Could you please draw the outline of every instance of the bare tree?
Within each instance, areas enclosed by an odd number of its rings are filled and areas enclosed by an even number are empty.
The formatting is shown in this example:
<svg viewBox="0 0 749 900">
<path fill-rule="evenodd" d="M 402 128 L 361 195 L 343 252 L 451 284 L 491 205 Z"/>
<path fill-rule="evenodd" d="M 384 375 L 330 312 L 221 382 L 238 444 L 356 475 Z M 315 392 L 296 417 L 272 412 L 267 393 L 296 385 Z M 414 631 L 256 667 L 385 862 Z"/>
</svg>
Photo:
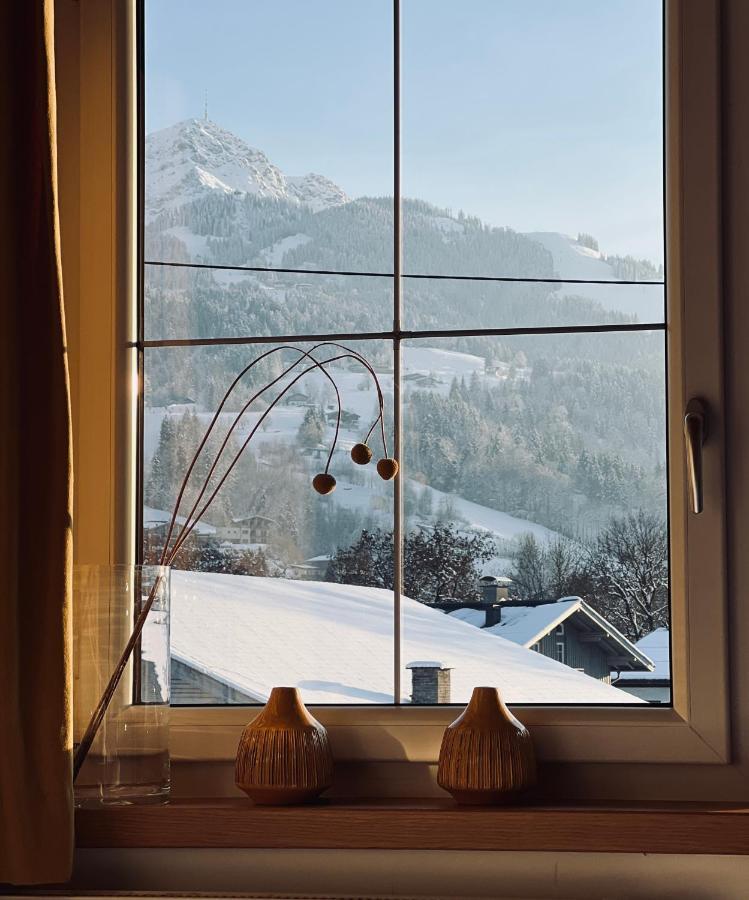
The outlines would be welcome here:
<svg viewBox="0 0 749 900">
<path fill-rule="evenodd" d="M 576 595 L 585 595 L 590 591 L 586 563 L 586 551 L 584 546 L 560 536 L 544 546 L 539 543 L 533 534 L 528 533 L 520 537 L 517 549 L 513 556 L 513 568 L 510 574 L 514 584 L 514 593 L 524 600 L 553 602 L 565 596 Z"/>
<path fill-rule="evenodd" d="M 521 536 L 518 541 L 517 549 L 513 555 L 513 568 L 510 574 L 513 582 L 513 591 L 517 593 L 520 598 L 531 601 L 549 600 L 544 551 L 532 532 Z"/>
<path fill-rule="evenodd" d="M 589 601 L 634 642 L 661 626 L 668 626 L 668 555 L 666 526 L 661 518 L 641 510 L 620 518 L 613 518 L 593 543 L 588 562 L 592 591 Z"/>
</svg>

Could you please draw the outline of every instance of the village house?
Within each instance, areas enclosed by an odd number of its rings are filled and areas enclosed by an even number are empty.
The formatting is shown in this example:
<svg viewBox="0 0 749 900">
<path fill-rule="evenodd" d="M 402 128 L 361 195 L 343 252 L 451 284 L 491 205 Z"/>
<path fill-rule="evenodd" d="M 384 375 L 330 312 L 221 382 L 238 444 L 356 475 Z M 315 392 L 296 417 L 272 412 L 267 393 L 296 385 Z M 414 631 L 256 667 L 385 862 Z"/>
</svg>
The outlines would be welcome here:
<svg viewBox="0 0 749 900">
<path fill-rule="evenodd" d="M 425 388 L 430 387 L 436 387 L 443 384 L 444 382 L 431 374 L 414 372 L 407 374 L 402 379 L 404 383 L 417 387 L 421 387 Z"/>
<path fill-rule="evenodd" d="M 285 395 L 283 399 L 283 405 L 291 407 L 303 408 L 308 407 L 315 407 L 314 403 L 306 393 L 297 391 L 293 391 Z"/>
<path fill-rule="evenodd" d="M 638 650 L 646 654 L 654 662 L 654 669 L 650 671 L 616 671 L 612 673 L 612 684 L 621 689 L 651 703 L 669 703 L 671 699 L 670 644 L 670 633 L 668 628 L 661 627 L 648 634 L 635 644 Z"/>
<path fill-rule="evenodd" d="M 169 399 L 165 405 L 166 412 L 171 415 L 180 415 L 187 412 L 194 413 L 197 408 L 197 404 L 195 400 L 186 396 L 174 396 Z"/>
<path fill-rule="evenodd" d="M 611 682 L 611 672 L 651 673 L 655 667 L 652 659 L 617 630 L 607 619 L 578 597 L 564 597 L 554 602 L 508 599 L 508 580 L 486 576 L 480 579 L 481 597 L 478 603 L 468 604 L 461 601 L 444 601 L 435 605 L 450 616 L 478 627 L 488 634 L 497 635 L 573 668 L 606 683 Z"/>
<path fill-rule="evenodd" d="M 315 460 L 324 460 L 327 456 L 329 449 L 322 444 L 317 444 L 315 445 L 303 447 L 300 452 L 303 457 L 309 458 Z"/>
<path fill-rule="evenodd" d="M 215 530 L 218 540 L 234 544 L 254 545 L 259 544 L 267 544 L 273 531 L 277 526 L 276 520 L 260 515 L 251 515 L 235 519 L 226 526 L 218 526 Z"/>
<path fill-rule="evenodd" d="M 172 513 L 146 506 L 143 511 L 143 532 L 144 550 L 147 556 L 152 556 L 161 552 L 166 541 Z M 198 520 L 188 539 L 189 545 L 196 546 L 202 546 L 216 537 L 217 529 L 208 523 Z M 172 536 L 178 535 L 181 527 L 185 524 L 185 518 L 177 515 Z"/>
<path fill-rule="evenodd" d="M 343 409 L 345 410 L 341 410 L 341 425 L 348 428 L 355 428 L 358 424 L 361 418 L 359 414 Z M 326 420 L 329 425 L 335 425 L 337 418 L 337 409 L 331 409 L 326 412 L 325 415 Z"/>
</svg>

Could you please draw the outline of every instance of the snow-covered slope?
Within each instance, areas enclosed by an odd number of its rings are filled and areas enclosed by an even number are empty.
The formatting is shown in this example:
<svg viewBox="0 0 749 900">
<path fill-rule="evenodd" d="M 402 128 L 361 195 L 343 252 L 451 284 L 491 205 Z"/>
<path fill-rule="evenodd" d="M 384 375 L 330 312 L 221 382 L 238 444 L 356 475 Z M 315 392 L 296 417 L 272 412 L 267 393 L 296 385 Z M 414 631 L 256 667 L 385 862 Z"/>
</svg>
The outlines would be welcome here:
<svg viewBox="0 0 749 900">
<path fill-rule="evenodd" d="M 189 119 L 149 135 L 146 140 L 146 172 L 147 220 L 152 220 L 163 211 L 184 205 L 213 191 L 229 194 L 248 194 L 306 204 L 316 211 L 347 202 L 346 194 L 329 179 L 317 174 L 289 177 L 270 161 L 262 151 L 251 147 L 235 135 L 208 120 Z"/>
<path fill-rule="evenodd" d="M 600 302 L 605 309 L 635 316 L 642 322 L 657 322 L 663 320 L 663 287 L 658 285 L 562 284 L 558 293 L 583 297 Z M 563 278 L 608 281 L 619 281 L 612 266 L 599 252 L 579 243 L 572 237 L 556 232 L 533 232 L 525 236 L 543 245 L 552 255 L 556 276 Z"/>
<path fill-rule="evenodd" d="M 387 590 L 336 584 L 176 571 L 172 572 L 172 656 L 263 702 L 275 684 L 298 686 L 306 703 L 392 703 L 393 596 Z M 421 659 L 439 660 L 451 668 L 451 701 L 466 702 L 476 684 L 496 685 L 507 702 L 562 703 L 606 703 L 639 702 L 629 695 L 555 661 L 404 597 L 402 665 Z M 403 669 L 403 701 L 410 700 L 410 675 Z"/>
</svg>

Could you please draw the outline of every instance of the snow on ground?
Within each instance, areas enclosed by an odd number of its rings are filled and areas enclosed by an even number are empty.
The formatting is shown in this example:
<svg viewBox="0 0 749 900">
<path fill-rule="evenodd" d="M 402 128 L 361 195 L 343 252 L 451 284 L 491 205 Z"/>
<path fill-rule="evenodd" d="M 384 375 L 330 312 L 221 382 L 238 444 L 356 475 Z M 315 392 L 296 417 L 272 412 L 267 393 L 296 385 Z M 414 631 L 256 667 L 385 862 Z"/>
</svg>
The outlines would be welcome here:
<svg viewBox="0 0 749 900">
<path fill-rule="evenodd" d="M 405 345 L 402 350 L 403 356 L 403 374 L 419 372 L 425 374 L 431 374 L 446 379 L 448 389 L 453 377 L 469 379 L 473 372 L 483 373 L 485 365 L 484 359 L 474 355 L 425 346 Z"/>
<path fill-rule="evenodd" d="M 435 216 L 428 219 L 431 225 L 446 234 L 457 233 L 463 234 L 465 231 L 465 226 L 460 222 L 452 218 L 445 216 Z"/>
<path fill-rule="evenodd" d="M 172 656 L 263 702 L 274 685 L 298 686 L 306 703 L 391 703 L 393 698 L 393 593 L 380 589 L 316 582 L 173 571 L 172 576 Z M 475 685 L 496 685 L 506 701 L 514 703 L 632 703 L 632 697 L 582 673 L 404 597 L 403 602 L 403 701 L 410 700 L 410 675 L 405 666 L 416 659 L 438 659 L 451 668 L 452 702 L 467 702 Z"/>
<path fill-rule="evenodd" d="M 167 228 L 164 233 L 174 237 L 184 244 L 189 254 L 192 261 L 209 258 L 210 254 L 208 247 L 208 236 L 194 233 L 189 227 L 182 225 Z"/>
<path fill-rule="evenodd" d="M 267 286 L 262 284 L 258 276 L 250 272 L 245 272 L 236 270 L 223 269 L 219 270 L 213 270 L 211 274 L 214 281 L 219 284 L 226 287 L 234 284 L 254 282 L 260 288 L 267 288 Z M 250 265 L 250 263 L 246 263 L 243 265 Z"/>
<path fill-rule="evenodd" d="M 284 255 L 289 251 L 310 242 L 312 237 L 302 233 L 286 236 L 271 246 L 260 251 L 261 255 L 265 258 L 267 266 L 278 267 L 282 264 Z"/>
<path fill-rule="evenodd" d="M 655 670 L 648 672 L 642 672 L 636 671 L 620 673 L 619 680 L 670 679 L 670 637 L 668 628 L 660 627 L 637 642 L 635 646 L 655 663 Z"/>
<path fill-rule="evenodd" d="M 519 518 L 465 499 L 456 495 L 442 492 L 428 486 L 420 486 L 422 491 L 427 491 L 432 495 L 433 509 L 436 513 L 442 503 L 447 503 L 470 528 L 489 532 L 501 539 L 513 540 L 524 534 L 531 533 L 542 544 L 550 543 L 558 536 L 556 532 L 529 520 Z"/>
<path fill-rule="evenodd" d="M 640 322 L 663 322 L 663 287 L 656 285 L 632 285 L 562 284 L 557 293 L 561 295 L 574 295 L 589 298 L 598 302 L 606 309 L 636 316 Z M 541 244 L 552 254 L 555 273 L 562 278 L 616 281 L 612 266 L 602 259 L 599 253 L 581 245 L 573 238 L 556 232 L 531 232 L 524 236 Z"/>
<path fill-rule="evenodd" d="M 409 484 L 417 493 L 430 492 L 435 515 L 444 504 L 453 509 L 457 520 L 468 528 L 489 532 L 504 541 L 513 541 L 523 534 L 532 533 L 539 542 L 546 544 L 556 538 L 556 533 L 536 523 L 409 480 Z M 477 356 L 429 347 L 404 346 L 403 350 L 404 374 L 416 372 L 433 374 L 442 383 L 429 389 L 447 393 L 453 377 L 470 378 L 473 372 L 483 373 L 484 360 Z M 377 397 L 373 381 L 363 368 L 335 368 L 332 372 L 340 389 L 343 408 L 360 416 L 357 427 L 340 429 L 340 446 L 345 448 L 362 439 L 374 421 Z M 380 481 L 373 468 L 360 470 L 366 480 L 363 485 L 352 485 L 341 477 L 331 501 L 344 508 L 355 509 L 381 516 L 383 527 L 390 527 L 391 490 Z M 293 444 L 306 411 L 304 407 L 285 406 L 282 399 L 265 420 L 253 439 L 250 450 L 260 454 L 263 447 L 273 443 Z M 312 402 L 332 403 L 333 396 L 329 381 L 321 371 L 312 371 L 290 389 L 289 394 L 298 391 L 307 393 Z M 162 408 L 149 408 L 144 413 L 144 461 L 147 471 L 158 443 L 160 426 L 166 410 Z M 244 414 L 233 433 L 241 443 L 257 423 L 263 411 L 251 409 Z M 392 403 L 393 374 L 383 373 L 378 375 L 387 404 Z M 196 412 L 198 419 L 206 429 L 213 413 Z M 221 425 L 229 428 L 235 417 L 229 413 L 221 416 Z M 294 376 L 290 375 L 279 383 L 276 392 L 289 386 Z M 374 435 L 370 442 L 377 454 L 381 449 L 378 436 Z M 324 443 L 327 448 L 333 435 L 333 428 L 329 426 Z M 495 568 L 490 565 L 484 570 L 496 575 Z"/>
<path fill-rule="evenodd" d="M 551 543 L 558 535 L 546 527 L 467 500 L 459 496 L 442 492 L 407 479 L 408 485 L 420 492 L 429 492 L 432 496 L 432 507 L 435 518 L 442 503 L 448 504 L 455 514 L 455 523 L 465 530 L 485 531 L 502 541 L 513 541 L 524 534 L 532 533 L 541 544 Z M 382 527 L 392 527 L 390 512 L 392 506 L 387 503 L 392 493 L 374 492 L 381 485 L 374 474 L 371 479 L 363 485 L 353 485 L 341 478 L 330 500 L 345 509 L 355 509 L 367 513 L 382 513 Z M 496 574 L 493 569 L 485 569 L 481 574 Z M 502 573 L 507 565 L 501 565 Z M 502 564 L 508 561 L 502 558 Z"/>
</svg>

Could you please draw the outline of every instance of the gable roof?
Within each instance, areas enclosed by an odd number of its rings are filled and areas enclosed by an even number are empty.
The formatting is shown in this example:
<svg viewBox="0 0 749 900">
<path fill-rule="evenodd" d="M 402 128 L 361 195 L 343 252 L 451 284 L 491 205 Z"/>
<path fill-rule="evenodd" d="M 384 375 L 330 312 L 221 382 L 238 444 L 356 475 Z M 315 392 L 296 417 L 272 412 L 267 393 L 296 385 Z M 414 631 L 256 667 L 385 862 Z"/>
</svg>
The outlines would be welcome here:
<svg viewBox="0 0 749 900">
<path fill-rule="evenodd" d="M 575 598 L 536 606 L 511 607 L 503 605 L 501 609 L 501 621 L 487 630 L 527 647 L 531 647 L 582 607 L 583 600 Z"/>
<path fill-rule="evenodd" d="M 172 571 L 172 657 L 262 702 L 278 684 L 298 686 L 306 703 L 391 703 L 393 699 L 393 596 L 390 590 L 319 582 Z M 415 660 L 438 659 L 451 669 L 452 702 L 467 702 L 475 685 L 497 685 L 506 701 L 514 703 L 591 703 L 614 704 L 637 702 L 630 695 L 496 635 L 486 633 L 404 596 L 402 600 L 403 668 L 402 701 L 410 700 L 411 678 L 405 667 Z"/>
<path fill-rule="evenodd" d="M 637 642 L 635 646 L 641 651 L 647 654 L 654 664 L 654 670 L 645 672 L 622 671 L 619 675 L 617 681 L 657 681 L 670 682 L 670 634 L 668 628 L 660 627 Z"/>
<path fill-rule="evenodd" d="M 646 652 L 631 642 L 606 619 L 579 597 L 566 597 L 556 602 L 524 606 L 501 604 L 501 622 L 483 629 L 486 614 L 483 610 L 469 609 L 457 610 L 448 614 L 480 628 L 485 632 L 497 635 L 529 648 L 549 634 L 561 624 L 574 616 L 583 631 L 600 633 L 602 641 L 610 656 L 630 660 L 612 667 L 631 668 L 641 672 L 651 672 L 655 665 Z"/>
</svg>

